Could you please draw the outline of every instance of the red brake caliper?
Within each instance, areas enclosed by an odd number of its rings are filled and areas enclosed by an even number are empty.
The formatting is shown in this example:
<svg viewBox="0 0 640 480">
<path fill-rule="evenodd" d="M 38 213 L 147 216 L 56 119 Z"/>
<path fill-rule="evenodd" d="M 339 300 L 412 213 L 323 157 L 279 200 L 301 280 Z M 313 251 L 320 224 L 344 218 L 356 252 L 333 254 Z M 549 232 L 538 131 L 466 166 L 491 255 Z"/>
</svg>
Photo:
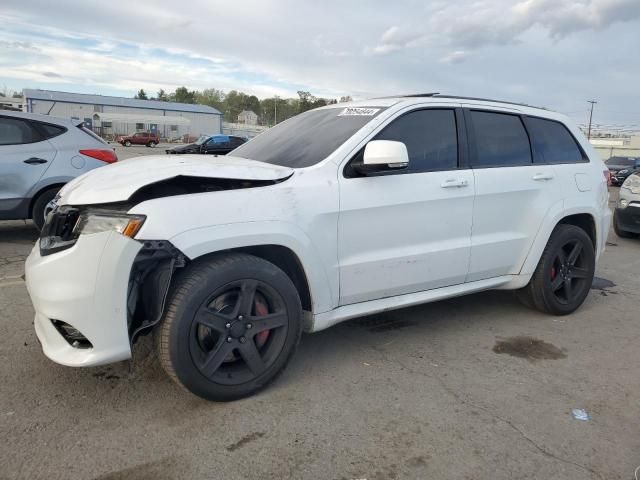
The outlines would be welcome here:
<svg viewBox="0 0 640 480">
<path fill-rule="evenodd" d="M 268 310 L 268 306 L 264 303 L 258 300 L 257 295 L 254 304 L 255 312 L 257 317 L 268 315 L 269 311 Z M 255 337 L 257 346 L 260 347 L 265 344 L 270 334 L 270 330 L 265 330 L 258 333 Z"/>
</svg>

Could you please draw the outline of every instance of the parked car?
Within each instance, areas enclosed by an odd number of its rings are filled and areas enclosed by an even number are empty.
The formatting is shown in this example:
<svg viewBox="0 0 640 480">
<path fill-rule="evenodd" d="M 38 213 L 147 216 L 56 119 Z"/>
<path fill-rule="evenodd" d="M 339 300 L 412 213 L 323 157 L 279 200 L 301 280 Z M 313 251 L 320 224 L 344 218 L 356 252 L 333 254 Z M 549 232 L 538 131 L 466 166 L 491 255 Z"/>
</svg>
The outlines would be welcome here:
<svg viewBox="0 0 640 480">
<path fill-rule="evenodd" d="M 640 158 L 636 157 L 612 157 L 605 162 L 611 173 L 611 181 L 612 185 L 622 185 L 628 176 L 635 172 L 640 171 Z"/>
<path fill-rule="evenodd" d="M 128 147 L 132 145 L 144 145 L 148 147 L 155 147 L 159 142 L 159 138 L 156 133 L 146 132 L 138 132 L 134 134 L 129 136 L 122 136 L 118 137 L 117 142 L 124 146 Z"/>
<path fill-rule="evenodd" d="M 610 224 L 606 167 L 579 129 L 565 116 L 542 109 L 487 100 L 427 95 L 381 99 L 333 105 L 305 112 L 278 125 L 236 149 L 231 156 L 213 158 L 202 155 L 166 158 L 161 169 L 153 156 L 92 172 L 64 188 L 38 242 L 26 262 L 26 280 L 35 309 L 35 328 L 46 356 L 59 363 L 74 366 L 98 365 L 131 358 L 131 347 L 142 334 L 152 332 L 161 364 L 172 379 L 195 394 L 211 400 L 231 400 L 253 394 L 273 380 L 292 357 L 303 330 L 314 333 L 350 318 L 490 289 L 514 289 L 525 304 L 552 315 L 568 315 L 579 307 L 589 292 L 597 259 L 603 251 Z"/>
<path fill-rule="evenodd" d="M 177 146 L 166 150 L 166 154 L 190 154 L 197 153 L 208 154 L 225 155 L 246 142 L 245 138 L 237 136 L 221 135 L 213 135 L 209 136 L 201 136 L 195 143 Z"/>
<path fill-rule="evenodd" d="M 640 234 L 640 172 L 636 172 L 628 176 L 620 188 L 618 202 L 615 209 L 613 223 L 615 232 L 619 237 L 626 238 L 630 238 L 635 237 Z"/>
<path fill-rule="evenodd" d="M 43 227 L 46 206 L 53 199 L 64 184 L 88 171 L 117 161 L 117 157 L 113 150 L 99 137 L 84 127 L 82 122 L 50 116 L 18 112 L 0 111 L 0 220 L 32 219 L 38 228 Z"/>
</svg>

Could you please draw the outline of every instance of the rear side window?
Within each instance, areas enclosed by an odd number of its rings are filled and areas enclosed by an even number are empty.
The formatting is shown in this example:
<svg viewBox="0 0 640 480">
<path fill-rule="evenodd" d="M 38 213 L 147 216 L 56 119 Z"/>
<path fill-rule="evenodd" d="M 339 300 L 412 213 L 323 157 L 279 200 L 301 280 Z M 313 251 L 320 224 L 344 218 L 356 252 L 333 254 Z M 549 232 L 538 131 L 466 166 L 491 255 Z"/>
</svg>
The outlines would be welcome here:
<svg viewBox="0 0 640 480">
<path fill-rule="evenodd" d="M 454 110 L 448 109 L 425 109 L 408 113 L 395 120 L 373 139 L 378 140 L 390 140 L 403 142 L 407 147 L 409 158 L 409 166 L 403 173 L 445 170 L 453 170 L 457 168 L 458 162 L 458 148 L 456 123 Z"/>
<path fill-rule="evenodd" d="M 559 122 L 533 117 L 528 117 L 526 121 L 528 130 L 530 134 L 535 154 L 534 159 L 534 163 L 575 163 L 587 161 L 574 138 L 563 124 Z"/>
<path fill-rule="evenodd" d="M 38 127 L 44 134 L 47 139 L 50 139 L 62 134 L 62 133 L 66 132 L 66 128 L 60 126 L 43 123 L 37 122 Z"/>
<path fill-rule="evenodd" d="M 531 150 L 528 136 L 520 117 L 516 115 L 472 110 L 470 113 L 474 131 L 476 147 L 476 156 L 472 160 L 472 167 L 478 168 L 489 167 L 528 165 L 532 163 Z"/>
<path fill-rule="evenodd" d="M 27 121 L 22 119 L 5 117 L 0 117 L 0 145 L 11 145 L 35 143 L 43 140 L 42 135 Z"/>
</svg>

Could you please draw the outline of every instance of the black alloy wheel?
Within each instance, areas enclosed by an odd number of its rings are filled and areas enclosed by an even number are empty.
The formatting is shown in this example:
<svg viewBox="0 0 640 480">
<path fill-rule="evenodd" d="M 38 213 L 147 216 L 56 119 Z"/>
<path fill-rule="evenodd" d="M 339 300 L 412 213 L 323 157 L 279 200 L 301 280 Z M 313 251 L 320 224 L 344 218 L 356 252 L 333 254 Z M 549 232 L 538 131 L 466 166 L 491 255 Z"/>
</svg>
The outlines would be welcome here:
<svg viewBox="0 0 640 480">
<path fill-rule="evenodd" d="M 302 330 L 302 308 L 298 292 L 288 275 L 275 265 L 261 258 L 242 253 L 226 253 L 195 260 L 176 276 L 168 299 L 163 321 L 155 328 L 156 346 L 161 364 L 170 377 L 180 385 L 193 393 L 209 400 L 228 401 L 252 395 L 274 380 L 282 371 L 293 354 L 299 342 Z"/>
</svg>

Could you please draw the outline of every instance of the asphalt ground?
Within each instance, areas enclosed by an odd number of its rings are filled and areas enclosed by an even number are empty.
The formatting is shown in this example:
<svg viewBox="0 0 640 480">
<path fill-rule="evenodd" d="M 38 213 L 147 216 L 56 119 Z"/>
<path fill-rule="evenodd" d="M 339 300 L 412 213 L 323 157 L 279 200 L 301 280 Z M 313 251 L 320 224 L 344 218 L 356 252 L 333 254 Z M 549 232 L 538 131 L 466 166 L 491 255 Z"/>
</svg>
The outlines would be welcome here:
<svg viewBox="0 0 640 480">
<path fill-rule="evenodd" d="M 354 320 L 305 337 L 287 370 L 273 385 L 255 397 L 231 403 L 210 403 L 185 392 L 172 383 L 159 366 L 148 337 L 136 345 L 133 361 L 102 367 L 77 369 L 59 366 L 43 356 L 32 326 L 33 311 L 22 277 L 24 260 L 38 234 L 29 222 L 0 222 L 0 435 L 0 478 L 7 479 L 346 479 L 632 479 L 640 461 L 640 275 L 640 240 L 618 239 L 613 232 L 597 270 L 600 279 L 579 311 L 567 317 L 550 317 L 521 306 L 510 291 L 487 292 Z M 584 409 L 589 419 L 575 419 L 572 409 Z"/>
</svg>

